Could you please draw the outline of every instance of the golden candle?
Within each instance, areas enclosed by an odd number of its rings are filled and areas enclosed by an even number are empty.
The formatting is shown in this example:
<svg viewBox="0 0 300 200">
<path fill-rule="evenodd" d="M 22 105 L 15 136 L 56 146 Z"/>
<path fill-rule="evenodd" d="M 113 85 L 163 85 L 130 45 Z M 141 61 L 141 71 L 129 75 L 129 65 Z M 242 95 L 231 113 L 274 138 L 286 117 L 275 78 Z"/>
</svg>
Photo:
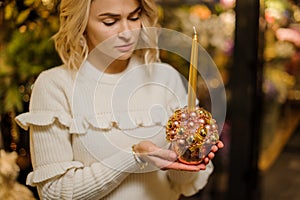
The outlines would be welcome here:
<svg viewBox="0 0 300 200">
<path fill-rule="evenodd" d="M 219 136 L 218 127 L 210 112 L 196 105 L 197 72 L 198 56 L 198 43 L 197 32 L 194 26 L 194 33 L 192 42 L 190 63 L 189 74 L 188 97 L 188 106 L 175 110 L 173 114 L 169 119 L 166 126 L 166 137 L 167 141 L 171 142 L 170 149 L 174 151 L 178 156 L 178 162 L 190 165 L 196 165 L 200 164 L 210 151 L 210 147 L 215 144 L 219 141 Z"/>
<path fill-rule="evenodd" d="M 189 76 L 188 95 L 188 109 L 191 111 L 195 110 L 196 104 L 196 98 L 197 80 L 197 71 L 198 53 L 198 38 L 197 33 L 195 27 L 193 27 L 194 31 L 194 33 L 192 43 L 191 54 L 190 61 Z"/>
</svg>

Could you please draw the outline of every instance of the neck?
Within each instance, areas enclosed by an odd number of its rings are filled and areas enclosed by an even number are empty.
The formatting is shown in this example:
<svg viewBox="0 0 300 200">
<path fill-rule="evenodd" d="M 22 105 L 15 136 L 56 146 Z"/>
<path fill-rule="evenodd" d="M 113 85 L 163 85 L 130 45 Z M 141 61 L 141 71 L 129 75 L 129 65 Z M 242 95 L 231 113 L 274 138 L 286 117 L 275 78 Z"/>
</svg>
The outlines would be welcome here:
<svg viewBox="0 0 300 200">
<path fill-rule="evenodd" d="M 106 68 L 104 72 L 107 73 L 112 74 L 119 73 L 123 71 L 127 68 L 129 61 L 129 59 L 125 60 L 115 60 Z"/>
<path fill-rule="evenodd" d="M 125 60 L 117 60 L 110 57 L 100 52 L 96 52 L 96 54 L 95 51 L 93 53 L 89 54 L 88 59 L 89 62 L 95 67 L 101 71 L 111 74 L 119 73 L 123 71 L 127 68 L 129 61 L 129 59 Z"/>
</svg>

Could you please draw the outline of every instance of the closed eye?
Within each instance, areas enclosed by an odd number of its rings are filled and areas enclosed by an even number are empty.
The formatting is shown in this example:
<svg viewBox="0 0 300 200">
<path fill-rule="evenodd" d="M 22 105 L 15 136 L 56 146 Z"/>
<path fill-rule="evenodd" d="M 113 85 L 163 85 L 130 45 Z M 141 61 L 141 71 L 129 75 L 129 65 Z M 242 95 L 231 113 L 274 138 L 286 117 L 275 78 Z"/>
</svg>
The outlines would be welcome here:
<svg viewBox="0 0 300 200">
<path fill-rule="evenodd" d="M 132 21 L 136 21 L 140 19 L 141 12 L 141 8 L 139 6 L 136 10 L 131 13 L 128 19 Z"/>
<path fill-rule="evenodd" d="M 129 20 L 134 21 L 136 21 L 140 19 L 139 15 L 138 17 L 130 18 L 129 19 Z"/>
<path fill-rule="evenodd" d="M 107 26 L 111 26 L 115 24 L 116 22 L 116 20 L 115 20 L 111 22 L 103 22 L 103 24 Z"/>
</svg>

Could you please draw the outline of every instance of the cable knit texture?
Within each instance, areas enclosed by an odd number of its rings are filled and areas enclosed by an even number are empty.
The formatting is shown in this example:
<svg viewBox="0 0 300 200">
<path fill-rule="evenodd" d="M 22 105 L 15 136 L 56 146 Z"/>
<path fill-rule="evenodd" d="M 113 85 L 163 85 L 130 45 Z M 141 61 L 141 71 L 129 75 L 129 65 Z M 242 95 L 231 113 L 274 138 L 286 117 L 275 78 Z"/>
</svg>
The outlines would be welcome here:
<svg viewBox="0 0 300 200">
<path fill-rule="evenodd" d="M 161 171 L 150 165 L 145 169 L 141 170 L 132 155 L 131 150 L 132 145 L 142 140 L 151 140 L 164 149 L 169 147 L 165 139 L 165 125 L 170 115 L 178 108 L 184 105 L 186 101 L 186 92 L 179 74 L 167 64 L 159 63 L 151 65 L 151 70 L 140 62 L 138 58 L 132 58 L 127 69 L 120 74 L 105 74 L 98 70 L 87 61 L 82 66 L 79 71 L 72 71 L 62 66 L 51 69 L 41 73 L 34 85 L 30 103 L 29 112 L 17 116 L 16 121 L 22 128 L 30 130 L 30 143 L 32 162 L 34 170 L 27 176 L 27 184 L 38 187 L 39 194 L 42 199 L 130 199 L 156 200 L 160 199 L 169 200 L 178 199 L 181 193 L 188 196 L 194 194 L 200 189 L 204 187 L 213 169 L 211 162 L 206 170 L 198 173 L 171 171 Z"/>
</svg>

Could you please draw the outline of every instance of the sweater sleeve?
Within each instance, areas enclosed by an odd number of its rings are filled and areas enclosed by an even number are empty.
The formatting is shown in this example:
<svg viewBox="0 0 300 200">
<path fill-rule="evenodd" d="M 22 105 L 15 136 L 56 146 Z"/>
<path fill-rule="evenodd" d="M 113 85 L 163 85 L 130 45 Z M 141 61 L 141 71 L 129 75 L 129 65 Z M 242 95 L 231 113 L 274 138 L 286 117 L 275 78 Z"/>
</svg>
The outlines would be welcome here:
<svg viewBox="0 0 300 200">
<path fill-rule="evenodd" d="M 17 123 L 25 129 L 30 128 L 30 146 L 33 168 L 34 170 L 27 176 L 27 184 L 37 186 L 40 195 L 42 199 L 100 199 L 116 188 L 128 175 L 127 171 L 134 171 L 139 168 L 132 155 L 122 152 L 113 159 L 118 159 L 122 158 L 120 162 L 107 161 L 119 166 L 108 167 L 98 162 L 94 163 L 89 166 L 84 166 L 82 162 L 74 160 L 71 135 L 69 129 L 72 122 L 72 117 L 70 113 L 67 91 L 71 91 L 70 81 L 66 81 L 66 74 L 47 72 L 41 74 L 35 82 L 31 98 L 29 112 L 19 115 L 16 119 Z"/>
<path fill-rule="evenodd" d="M 115 188 L 127 177 L 128 173 L 113 169 L 101 164 L 100 162 L 94 163 L 90 166 L 85 166 L 80 162 L 73 159 L 70 137 L 67 128 L 55 121 L 53 124 L 46 126 L 39 126 L 33 125 L 30 127 L 31 141 L 31 153 L 34 164 L 34 171 L 30 173 L 27 179 L 27 184 L 33 185 L 37 186 L 42 199 L 99 199 L 105 196 Z M 135 163 L 133 158 L 129 155 L 124 154 L 124 155 L 118 157 L 123 159 L 119 163 L 124 166 L 113 166 L 116 168 L 127 170 L 135 166 L 138 167 Z"/>
</svg>

